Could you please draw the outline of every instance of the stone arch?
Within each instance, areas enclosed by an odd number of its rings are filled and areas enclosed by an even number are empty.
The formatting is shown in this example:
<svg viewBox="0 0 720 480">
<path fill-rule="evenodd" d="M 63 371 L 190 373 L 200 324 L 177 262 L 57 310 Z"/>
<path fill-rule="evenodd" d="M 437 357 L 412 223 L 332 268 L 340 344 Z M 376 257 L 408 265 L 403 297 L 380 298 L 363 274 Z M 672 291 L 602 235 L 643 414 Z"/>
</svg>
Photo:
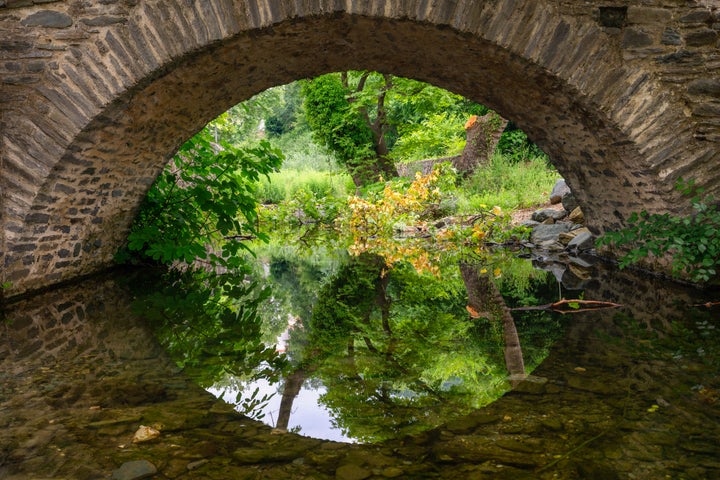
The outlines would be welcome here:
<svg viewBox="0 0 720 480">
<path fill-rule="evenodd" d="M 687 112 L 687 100 L 662 80 L 659 69 L 642 60 L 646 32 L 674 28 L 674 9 L 641 9 L 642 30 L 605 25 L 601 8 L 548 0 L 395 0 L 348 1 L 302 0 L 247 2 L 236 0 L 147 0 L 104 3 L 93 8 L 76 1 L 22 8 L 1 20 L 0 28 L 13 27 L 23 34 L 12 46 L 23 58 L 48 57 L 40 74 L 3 78 L 9 99 L 2 111 L 3 280 L 14 282 L 13 294 L 96 271 L 108 265 L 148 187 L 178 146 L 211 119 L 233 105 L 269 87 L 305 77 L 347 69 L 371 69 L 427 81 L 479 101 L 518 123 L 550 156 L 575 191 L 593 228 L 600 230 L 617 226 L 634 209 L 673 210 L 682 206 L 672 191 L 673 180 L 683 173 L 703 173 L 712 188 L 716 183 L 709 171 L 720 155 L 707 138 L 708 126 Z M 635 9 L 618 11 L 625 23 Z M 713 82 L 698 86 L 713 93 Z M 30 63 L 19 63 L 29 73 Z"/>
</svg>

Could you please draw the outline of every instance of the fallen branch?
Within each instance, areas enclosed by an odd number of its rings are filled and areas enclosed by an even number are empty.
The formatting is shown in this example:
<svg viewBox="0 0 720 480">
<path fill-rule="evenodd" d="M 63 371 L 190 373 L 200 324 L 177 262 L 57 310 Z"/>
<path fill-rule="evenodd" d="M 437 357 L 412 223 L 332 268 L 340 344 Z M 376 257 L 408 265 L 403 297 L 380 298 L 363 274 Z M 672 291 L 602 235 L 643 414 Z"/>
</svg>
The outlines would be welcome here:
<svg viewBox="0 0 720 480">
<path fill-rule="evenodd" d="M 705 302 L 707 303 L 697 304 L 693 304 L 689 306 L 694 307 L 700 307 L 713 308 L 711 307 L 716 306 L 720 305 L 720 302 Z"/>
<path fill-rule="evenodd" d="M 563 314 L 570 313 L 574 313 L 599 309 L 602 308 L 615 308 L 622 307 L 623 305 L 611 302 L 590 300 L 574 299 L 562 299 L 556 302 L 548 304 L 536 306 L 510 308 L 511 311 L 526 311 L 543 310 L 554 311 Z M 569 305 L 570 309 L 566 309 L 560 308 L 565 305 Z M 582 304 L 586 308 L 579 308 Z M 575 304 L 577 308 L 573 307 Z"/>
</svg>

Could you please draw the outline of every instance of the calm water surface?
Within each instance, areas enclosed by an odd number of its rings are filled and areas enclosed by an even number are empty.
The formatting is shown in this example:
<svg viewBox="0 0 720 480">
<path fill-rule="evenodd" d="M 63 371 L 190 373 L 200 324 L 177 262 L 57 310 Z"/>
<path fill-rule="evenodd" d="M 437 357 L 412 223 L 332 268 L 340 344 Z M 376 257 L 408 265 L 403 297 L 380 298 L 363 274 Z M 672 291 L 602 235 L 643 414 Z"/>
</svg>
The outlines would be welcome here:
<svg viewBox="0 0 720 480">
<path fill-rule="evenodd" d="M 507 264 L 499 285 L 508 307 L 551 303 L 561 296 L 621 303 L 623 308 L 558 315 L 540 311 L 512 312 L 527 380 L 507 379 L 514 359 L 507 356 L 509 336 L 501 324 L 467 315 L 467 292 L 459 274 L 436 281 L 401 271 L 377 278 L 371 265 L 293 263 L 286 259 L 269 259 L 263 280 L 274 288 L 272 297 L 260 307 L 261 327 L 242 324 L 246 339 L 227 322 L 202 318 L 189 308 L 184 319 L 157 306 L 147 282 L 135 273 L 102 276 L 14 303 L 5 309 L 0 345 L 0 478 L 108 478 L 127 462 L 146 460 L 158 470 L 154 478 L 545 478 L 720 478 L 720 344 L 717 306 L 702 305 L 719 297 L 718 291 L 702 292 L 670 283 L 579 261 L 570 269 L 546 260 L 543 271 L 530 275 L 523 265 Z M 159 436 L 147 441 L 132 443 L 139 426 L 152 426 Z"/>
</svg>

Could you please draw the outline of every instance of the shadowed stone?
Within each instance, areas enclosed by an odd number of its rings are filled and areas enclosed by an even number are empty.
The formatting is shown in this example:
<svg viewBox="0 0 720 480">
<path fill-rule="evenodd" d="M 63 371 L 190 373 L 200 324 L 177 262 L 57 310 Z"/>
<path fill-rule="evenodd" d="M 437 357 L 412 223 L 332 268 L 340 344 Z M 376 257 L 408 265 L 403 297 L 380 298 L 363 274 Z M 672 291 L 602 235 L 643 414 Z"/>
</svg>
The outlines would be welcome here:
<svg viewBox="0 0 720 480">
<path fill-rule="evenodd" d="M 32 14 L 24 19 L 21 23 L 26 26 L 36 26 L 50 28 L 65 28 L 70 27 L 73 23 L 72 18 L 68 15 L 61 12 L 49 10 L 43 10 Z"/>
</svg>

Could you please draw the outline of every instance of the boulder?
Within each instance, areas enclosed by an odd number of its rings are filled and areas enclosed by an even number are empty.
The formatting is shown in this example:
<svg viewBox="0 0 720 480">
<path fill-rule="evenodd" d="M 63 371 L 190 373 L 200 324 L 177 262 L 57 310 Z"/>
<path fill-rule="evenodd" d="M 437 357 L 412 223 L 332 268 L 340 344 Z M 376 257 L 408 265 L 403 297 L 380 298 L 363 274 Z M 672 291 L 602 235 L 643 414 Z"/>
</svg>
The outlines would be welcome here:
<svg viewBox="0 0 720 480">
<path fill-rule="evenodd" d="M 561 202 L 562 197 L 566 194 L 571 192 L 564 179 L 560 179 L 556 181 L 556 182 L 551 192 L 550 197 L 550 204 L 557 204 Z"/>
<path fill-rule="evenodd" d="M 558 240 L 560 233 L 568 232 L 572 225 L 568 223 L 557 223 L 551 225 L 541 224 L 536 226 L 531 233 L 531 242 L 537 245 L 545 244 L 547 242 L 554 242 Z"/>
<path fill-rule="evenodd" d="M 536 211 L 531 214 L 531 219 L 538 222 L 543 222 L 548 219 L 559 220 L 566 216 L 566 212 L 562 210 L 550 209 L 542 209 Z"/>
<path fill-rule="evenodd" d="M 567 212 L 571 212 L 579 206 L 573 194 L 570 192 L 562 196 L 561 200 L 563 207 Z"/>
<path fill-rule="evenodd" d="M 568 216 L 568 221 L 569 221 L 575 224 L 584 224 L 585 222 L 584 215 L 580 207 L 576 207 L 576 208 L 572 210 Z"/>
<path fill-rule="evenodd" d="M 584 228 L 579 230 L 579 232 L 573 239 L 568 242 L 567 247 L 570 250 L 581 251 L 590 250 L 594 248 L 595 244 L 595 238 L 589 230 Z"/>
</svg>

